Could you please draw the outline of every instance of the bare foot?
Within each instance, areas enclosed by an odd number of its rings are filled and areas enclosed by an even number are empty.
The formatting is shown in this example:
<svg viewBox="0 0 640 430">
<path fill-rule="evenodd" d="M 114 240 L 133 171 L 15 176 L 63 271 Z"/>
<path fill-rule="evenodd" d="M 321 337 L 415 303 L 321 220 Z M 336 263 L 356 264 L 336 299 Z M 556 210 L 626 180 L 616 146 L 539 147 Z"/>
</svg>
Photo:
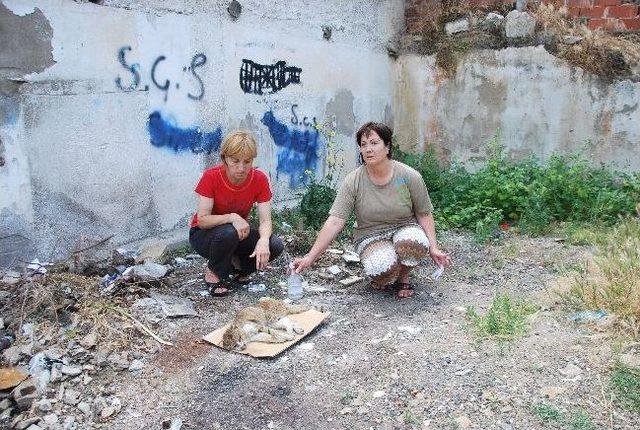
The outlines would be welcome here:
<svg viewBox="0 0 640 430">
<path fill-rule="evenodd" d="M 408 283 L 402 282 L 395 284 L 396 293 L 398 298 L 409 298 L 415 295 L 415 291 L 412 285 Z"/>
<path fill-rule="evenodd" d="M 224 296 L 229 292 L 228 288 L 227 288 L 220 283 L 220 278 L 213 272 L 207 268 L 205 271 L 205 277 L 204 275 L 205 282 L 209 288 L 211 296 Z"/>
</svg>

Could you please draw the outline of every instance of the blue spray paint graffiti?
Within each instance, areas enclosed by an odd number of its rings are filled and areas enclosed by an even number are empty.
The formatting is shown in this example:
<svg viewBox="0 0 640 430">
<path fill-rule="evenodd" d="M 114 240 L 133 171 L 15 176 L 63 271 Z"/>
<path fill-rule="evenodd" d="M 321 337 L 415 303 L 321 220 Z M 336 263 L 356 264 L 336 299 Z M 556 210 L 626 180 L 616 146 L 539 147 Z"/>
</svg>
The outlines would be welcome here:
<svg viewBox="0 0 640 430">
<path fill-rule="evenodd" d="M 164 118 L 157 110 L 149 115 L 148 128 L 151 144 L 156 147 L 165 147 L 171 149 L 176 152 L 190 151 L 196 154 L 203 153 L 209 154 L 213 151 L 219 150 L 222 138 L 222 131 L 220 127 L 210 132 L 203 132 L 198 128 L 194 127 L 190 128 L 185 128 L 179 127 L 174 119 L 170 118 Z"/>
<path fill-rule="evenodd" d="M 289 184 L 290 188 L 295 188 L 301 185 L 306 185 L 310 178 L 305 173 L 306 169 L 315 172 L 318 159 L 318 139 L 319 133 L 316 129 L 310 130 L 306 130 L 290 129 L 285 125 L 277 120 L 272 111 L 268 111 L 264 115 L 261 122 L 268 127 L 271 136 L 278 147 L 278 161 L 276 170 L 278 174 L 283 173 L 289 175 Z"/>
</svg>

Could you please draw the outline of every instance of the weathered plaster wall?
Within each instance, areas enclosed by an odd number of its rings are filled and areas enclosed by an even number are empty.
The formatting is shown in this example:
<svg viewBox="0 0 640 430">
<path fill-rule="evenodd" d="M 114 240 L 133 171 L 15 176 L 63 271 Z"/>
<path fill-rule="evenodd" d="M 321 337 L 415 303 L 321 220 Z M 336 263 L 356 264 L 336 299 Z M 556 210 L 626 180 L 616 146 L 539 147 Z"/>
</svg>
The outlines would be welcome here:
<svg viewBox="0 0 640 430">
<path fill-rule="evenodd" d="M 55 258 L 78 245 L 84 236 L 98 239 L 114 235 L 113 244 L 185 226 L 197 202 L 192 191 L 203 169 L 215 162 L 222 135 L 239 127 L 252 130 L 259 140 L 258 166 L 269 172 L 278 202 L 288 199 L 303 185 L 305 169 L 323 175 L 326 139 L 313 128 L 313 121 L 335 123 L 337 149 L 344 151 L 345 170 L 355 166 L 354 131 L 366 120 L 390 120 L 393 64 L 384 46 L 402 30 L 403 2 L 374 0 L 241 1 L 242 13 L 234 20 L 227 11 L 229 1 L 202 0 L 158 1 L 105 0 L 102 5 L 70 0 L 0 0 L 0 155 L 1 264 L 10 264 L 17 256 Z M 268 70 L 282 71 L 280 78 L 267 78 Z M 331 30 L 330 40 L 323 39 L 323 26 Z"/>
<path fill-rule="evenodd" d="M 486 145 L 498 132 L 500 140 L 517 159 L 534 154 L 543 159 L 554 153 L 565 154 L 581 153 L 595 163 L 616 163 L 620 169 L 640 171 L 640 84 L 627 81 L 607 83 L 550 55 L 541 47 L 529 47 L 471 52 L 463 57 L 453 78 L 445 78 L 436 67 L 434 58 L 409 55 L 398 58 L 393 108 L 397 119 L 396 134 L 402 146 L 420 151 L 432 147 L 442 159 L 463 161 L 482 160 L 486 154 Z"/>
</svg>

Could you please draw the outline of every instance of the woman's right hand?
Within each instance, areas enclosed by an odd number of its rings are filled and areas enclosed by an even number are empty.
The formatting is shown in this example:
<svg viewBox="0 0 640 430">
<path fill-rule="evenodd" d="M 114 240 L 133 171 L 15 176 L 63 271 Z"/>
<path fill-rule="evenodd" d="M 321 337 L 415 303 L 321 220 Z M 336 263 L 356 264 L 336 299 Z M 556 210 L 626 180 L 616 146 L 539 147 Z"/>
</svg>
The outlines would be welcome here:
<svg viewBox="0 0 640 430">
<path fill-rule="evenodd" d="M 240 241 L 244 240 L 248 236 L 250 229 L 248 222 L 238 214 L 232 214 L 232 226 L 236 229 Z"/>
<path fill-rule="evenodd" d="M 303 256 L 305 257 L 299 258 L 295 258 L 293 261 L 293 267 L 296 273 L 300 273 L 307 269 L 309 267 L 314 263 L 314 259 L 313 259 L 308 255 Z"/>
</svg>

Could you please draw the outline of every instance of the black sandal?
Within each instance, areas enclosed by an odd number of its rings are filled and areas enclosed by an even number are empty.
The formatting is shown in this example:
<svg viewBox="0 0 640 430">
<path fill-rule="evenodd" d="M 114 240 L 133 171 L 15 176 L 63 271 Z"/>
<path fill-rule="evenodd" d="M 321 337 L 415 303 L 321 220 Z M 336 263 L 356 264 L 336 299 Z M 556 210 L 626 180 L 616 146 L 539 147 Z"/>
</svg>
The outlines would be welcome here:
<svg viewBox="0 0 640 430">
<path fill-rule="evenodd" d="M 398 282 L 394 284 L 394 288 L 396 293 L 396 297 L 399 299 L 402 299 L 414 297 L 415 293 L 415 289 L 414 288 L 411 284 L 402 282 Z M 402 291 L 408 291 L 412 292 L 408 295 L 401 296 L 398 294 Z"/>
<path fill-rule="evenodd" d="M 215 283 L 213 282 L 209 282 L 205 280 L 205 285 L 209 291 L 211 297 L 223 297 L 229 294 L 230 290 L 227 285 L 221 281 Z M 222 291 L 215 292 L 216 290 L 224 290 Z"/>
</svg>

